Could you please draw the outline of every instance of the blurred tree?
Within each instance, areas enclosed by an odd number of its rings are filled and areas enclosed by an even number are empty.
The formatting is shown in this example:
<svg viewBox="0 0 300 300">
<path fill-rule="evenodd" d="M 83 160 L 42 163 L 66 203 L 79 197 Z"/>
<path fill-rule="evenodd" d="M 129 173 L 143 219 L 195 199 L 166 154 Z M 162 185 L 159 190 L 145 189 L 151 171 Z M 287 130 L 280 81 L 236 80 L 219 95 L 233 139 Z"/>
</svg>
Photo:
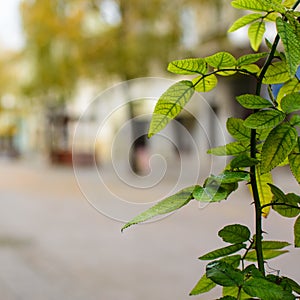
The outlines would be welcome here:
<svg viewBox="0 0 300 300">
<path fill-rule="evenodd" d="M 64 106 L 65 102 L 70 99 L 80 78 L 87 78 L 102 82 L 107 79 L 114 78 L 121 80 L 127 80 L 138 77 L 147 76 L 152 73 L 157 73 L 157 68 L 163 71 L 168 61 L 181 56 L 184 51 L 187 55 L 187 49 L 184 49 L 185 41 L 189 35 L 199 33 L 198 23 L 204 23 L 209 21 L 201 19 L 201 11 L 205 8 L 209 8 L 214 12 L 216 5 L 219 9 L 225 0 L 153 0 L 149 1 L 131 0 L 23 0 L 21 7 L 26 43 L 25 55 L 31 62 L 31 68 L 24 91 L 29 95 L 37 97 L 41 103 L 47 107 Z M 134 115 L 133 106 L 129 106 L 129 115 L 131 119 Z M 200 31 L 204 33 L 209 26 L 204 25 Z M 221 26 L 215 31 L 219 35 Z M 219 18 L 219 10 L 215 18 Z M 62 125 L 66 120 L 62 119 Z M 190 31 L 185 30 L 190 27 Z M 222 22 L 221 18 L 218 23 Z M 188 22 L 190 26 L 186 26 Z"/>
</svg>

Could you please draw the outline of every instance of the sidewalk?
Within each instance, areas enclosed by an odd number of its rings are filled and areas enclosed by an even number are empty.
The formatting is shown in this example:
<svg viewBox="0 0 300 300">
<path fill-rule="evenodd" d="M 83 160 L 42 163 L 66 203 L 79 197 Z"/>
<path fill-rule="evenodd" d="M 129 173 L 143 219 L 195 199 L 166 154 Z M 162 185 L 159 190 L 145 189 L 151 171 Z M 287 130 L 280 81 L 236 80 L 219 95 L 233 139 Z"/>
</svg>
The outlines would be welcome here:
<svg viewBox="0 0 300 300">
<path fill-rule="evenodd" d="M 246 196 L 246 186 L 225 202 L 200 208 L 197 203 L 192 203 L 175 214 L 156 222 L 127 229 L 124 233 L 119 232 L 123 224 L 101 214 L 89 204 L 80 191 L 71 168 L 62 167 L 58 168 L 17 162 L 11 163 L 0 161 L 0 193 L 1 197 L 0 224 L 0 300 L 115 300 L 119 299 L 126 300 L 179 300 L 192 299 L 187 295 L 204 271 L 204 264 L 196 258 L 217 247 L 224 245 L 216 234 L 224 225 L 239 222 L 253 228 L 253 223 L 250 202 Z M 268 239 L 288 240 L 292 243 L 292 220 L 280 218 L 273 212 L 265 222 L 265 230 L 269 232 Z M 270 261 L 270 268 L 282 270 L 282 275 L 287 275 L 300 282 L 299 262 L 300 252 L 291 247 L 291 253 Z M 90 192 L 96 194 L 100 199 L 105 191 L 99 190 L 99 183 L 93 177 L 88 168 L 82 171 L 82 179 L 89 183 Z M 147 196 L 147 192 L 137 188 L 137 195 L 124 195 L 127 191 L 123 190 L 124 196 L 137 200 Z M 120 189 L 112 177 L 110 181 L 111 188 L 118 194 Z M 283 181 L 297 189 L 293 181 L 285 175 Z M 194 298 L 208 300 L 208 295 Z M 112 194 L 108 200 L 114 201 Z"/>
</svg>

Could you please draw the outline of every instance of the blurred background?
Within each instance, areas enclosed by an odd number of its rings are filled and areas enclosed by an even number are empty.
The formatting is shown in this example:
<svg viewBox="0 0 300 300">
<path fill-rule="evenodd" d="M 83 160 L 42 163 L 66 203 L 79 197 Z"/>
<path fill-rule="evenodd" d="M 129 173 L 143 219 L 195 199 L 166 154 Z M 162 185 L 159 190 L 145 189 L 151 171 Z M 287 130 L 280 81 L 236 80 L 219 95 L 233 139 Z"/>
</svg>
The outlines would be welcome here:
<svg viewBox="0 0 300 300">
<path fill-rule="evenodd" d="M 147 169 L 142 161 L 151 142 L 139 134 L 141 128 L 147 128 L 153 107 L 142 99 L 136 105 L 129 103 L 117 117 L 111 118 L 105 135 L 94 137 L 84 133 L 72 154 L 73 137 L 78 120 L 98 94 L 117 83 L 142 77 L 160 77 L 178 80 L 179 76 L 173 76 L 166 72 L 168 62 L 175 59 L 206 56 L 218 51 L 230 51 L 237 56 L 250 52 L 245 30 L 228 35 L 227 30 L 234 20 L 241 16 L 241 12 L 233 9 L 228 0 L 150 0 L 12 0 L 0 2 L 0 187 L 1 194 L 0 227 L 0 300 L 23 299 L 120 299 L 127 300 L 144 299 L 188 299 L 188 293 L 205 270 L 196 257 L 221 244 L 214 235 L 226 222 L 240 222 L 252 226 L 252 216 L 248 214 L 250 202 L 245 201 L 246 188 L 235 195 L 228 206 L 206 207 L 189 206 L 186 210 L 158 222 L 136 227 L 129 232 L 120 234 L 121 223 L 100 214 L 86 202 L 75 179 L 72 167 L 73 155 L 83 168 L 81 174 L 92 194 L 104 197 L 98 180 L 90 170 L 95 161 L 101 170 L 110 173 L 111 149 L 116 133 L 123 123 L 143 115 L 148 116 L 133 122 L 128 143 L 133 147 L 129 158 L 133 171 L 140 175 Z M 217 145 L 224 136 L 215 126 L 211 113 L 224 125 L 229 112 L 238 118 L 247 114 L 234 103 L 234 96 L 254 90 L 250 79 L 235 77 L 222 79 L 217 90 L 205 95 L 210 111 L 195 101 L 191 104 L 194 116 L 184 111 L 177 119 L 203 147 L 203 158 L 208 147 Z M 174 168 L 180 154 L 189 158 L 190 145 L 183 135 L 173 132 L 173 137 L 176 141 L 176 151 L 169 145 L 160 144 L 164 153 L 173 152 L 169 159 Z M 285 275 L 300 279 L 300 275 L 293 261 L 300 255 L 291 249 L 291 256 L 277 261 L 270 268 L 270 273 L 281 267 Z M 96 127 L 109 110 L 110 104 L 108 99 L 100 103 L 89 117 L 80 121 L 86 123 L 86 132 Z M 284 239 L 292 229 L 290 221 L 280 225 L 276 215 L 271 215 L 266 222 L 273 238 Z M 134 189 L 125 197 L 139 199 L 161 197 L 160 193 L 152 190 Z M 296 189 L 297 183 L 284 170 L 285 188 Z M 118 180 L 111 176 L 110 189 L 120 189 Z M 205 129 L 195 126 L 195 119 L 202 118 Z M 164 184 L 164 192 L 172 189 L 172 180 Z M 195 163 L 190 159 L 186 162 L 191 170 Z M 203 129 L 207 136 L 202 141 Z M 113 201 L 114 192 L 108 198 Z M 120 194 L 129 192 L 121 189 Z"/>
</svg>

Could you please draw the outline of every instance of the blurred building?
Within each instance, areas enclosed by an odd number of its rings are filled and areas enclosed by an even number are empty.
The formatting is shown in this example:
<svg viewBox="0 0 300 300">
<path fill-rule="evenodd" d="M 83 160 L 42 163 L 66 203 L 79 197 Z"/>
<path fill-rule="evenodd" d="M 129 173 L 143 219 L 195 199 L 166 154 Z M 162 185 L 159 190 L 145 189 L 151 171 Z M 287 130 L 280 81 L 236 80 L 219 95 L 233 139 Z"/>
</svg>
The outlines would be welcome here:
<svg viewBox="0 0 300 300">
<path fill-rule="evenodd" d="M 98 93 L 118 82 L 138 76 L 158 76 L 179 80 L 181 76 L 172 76 L 165 72 L 168 61 L 181 58 L 206 56 L 218 51 L 235 51 L 240 55 L 248 45 L 242 44 L 237 45 L 232 43 L 233 38 L 228 38 L 227 29 L 240 12 L 233 9 L 226 0 L 194 1 L 175 0 L 171 7 L 177 11 L 169 12 L 177 23 L 171 23 L 161 17 L 150 25 L 149 21 L 143 23 L 143 14 L 147 15 L 147 9 L 142 8 L 142 14 L 136 18 L 137 22 L 132 24 L 133 17 L 127 16 L 129 2 L 123 1 L 91 1 L 75 2 L 68 5 L 62 16 L 71 16 L 70 20 L 76 24 L 84 20 L 85 41 L 90 43 L 84 50 L 85 57 L 89 57 L 89 72 L 83 68 L 79 53 L 80 36 L 73 32 L 65 42 L 58 26 L 48 29 L 56 32 L 49 32 L 49 37 L 43 37 L 45 45 L 39 51 L 32 43 L 30 33 L 27 37 L 29 49 L 18 61 L 23 71 L 18 75 L 21 87 L 17 92 L 18 102 L 22 103 L 23 112 L 12 125 L 3 126 L 1 133 L 10 137 L 3 147 L 16 147 L 15 152 L 25 155 L 36 153 L 51 157 L 52 162 L 71 163 L 73 137 L 77 123 L 88 106 Z M 154 104 L 141 100 L 133 109 L 130 105 L 112 116 L 103 129 L 102 135 L 93 136 L 95 129 L 111 109 L 112 101 L 108 99 L 95 108 L 90 115 L 81 120 L 81 133 L 77 135 L 76 146 L 83 163 L 89 163 L 93 161 L 96 148 L 96 160 L 101 163 L 110 159 L 112 145 L 116 132 L 130 119 L 137 117 L 134 131 L 128 134 L 131 144 L 140 148 L 147 147 L 149 143 L 144 136 L 144 132 L 149 123 Z M 195 136 L 195 140 L 203 139 L 203 135 L 209 135 L 207 147 L 216 145 L 221 137 L 210 114 L 215 114 L 224 125 L 227 113 L 234 107 L 233 95 L 241 93 L 235 89 L 241 84 L 226 78 L 220 81 L 219 88 L 203 96 L 211 107 L 208 112 L 206 106 L 192 100 L 190 110 L 195 112 L 194 116 L 184 112 L 176 119 Z M 133 60 L 127 54 L 126 49 L 145 41 L 137 39 L 150 33 L 159 35 L 163 39 L 178 39 L 176 49 L 171 47 L 163 56 L 165 64 L 161 63 L 161 57 L 142 57 L 147 49 L 141 48 L 131 49 L 137 60 Z M 33 79 L 44 85 L 46 101 L 40 101 L 35 92 L 34 85 L 29 89 Z M 180 151 L 185 151 L 190 147 L 183 134 L 172 133 Z M 32 21 L 42 21 L 44 16 L 26 15 L 24 11 L 26 27 Z M 193 123 L 200 117 L 207 132 L 201 133 Z M 72 91 L 64 94 L 64 101 L 60 102 L 60 94 L 55 92 L 68 89 Z M 79 65 L 72 65 L 72 60 L 66 61 L 79 54 Z M 35 72 L 42 68 L 44 63 L 45 68 L 39 77 L 34 78 Z M 104 39 L 96 42 L 98 36 L 107 31 Z M 55 59 L 61 60 L 65 64 L 55 66 Z M 113 66 L 112 55 L 120 60 Z M 120 45 L 111 44 L 116 37 Z M 121 19 L 126 17 L 129 21 L 123 24 Z M 88 10 L 84 5 L 90 5 L 95 3 L 96 7 L 90 6 Z M 149 67 L 141 65 L 149 60 Z M 164 6 L 169 6 L 168 1 L 162 1 Z M 245 90 L 252 87 L 246 83 Z M 43 56 L 35 58 L 36 53 Z M 124 25 L 130 26 L 124 31 Z M 123 42 L 132 41 L 130 45 Z M 238 116 L 244 112 L 237 111 Z M 33 28 L 38 29 L 38 23 Z M 139 118 L 142 114 L 147 117 Z M 159 3 L 154 1 L 153 6 Z M 119 67 L 121 74 L 117 73 Z"/>
</svg>

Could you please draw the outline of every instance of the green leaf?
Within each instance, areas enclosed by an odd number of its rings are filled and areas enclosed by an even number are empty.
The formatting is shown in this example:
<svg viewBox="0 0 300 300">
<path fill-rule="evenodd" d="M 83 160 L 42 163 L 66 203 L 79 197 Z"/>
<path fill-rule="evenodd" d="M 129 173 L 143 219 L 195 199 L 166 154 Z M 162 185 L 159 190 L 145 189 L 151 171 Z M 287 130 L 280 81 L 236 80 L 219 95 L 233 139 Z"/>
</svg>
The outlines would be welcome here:
<svg viewBox="0 0 300 300">
<path fill-rule="evenodd" d="M 239 267 L 240 263 L 240 262 L 242 259 L 241 255 L 237 254 L 236 255 L 232 255 L 226 256 L 220 259 L 219 261 L 222 261 L 228 264 L 235 269 Z"/>
<path fill-rule="evenodd" d="M 290 243 L 283 241 L 262 241 L 262 246 L 263 250 L 276 250 L 284 248 L 290 245 Z"/>
<path fill-rule="evenodd" d="M 213 180 L 214 180 L 221 184 L 230 183 L 235 183 L 241 181 L 248 181 L 250 178 L 249 173 L 244 171 L 231 171 L 225 170 L 224 172 L 217 176 L 211 175 L 210 179 Z"/>
<path fill-rule="evenodd" d="M 204 202 L 218 202 L 224 200 L 225 198 L 226 200 L 229 195 L 234 189 L 228 190 L 224 184 L 220 184 L 219 182 L 215 182 L 215 184 L 211 184 L 204 187 L 198 186 L 194 189 L 193 196 L 197 201 Z"/>
<path fill-rule="evenodd" d="M 248 128 L 244 126 L 243 122 L 245 122 L 241 119 L 231 117 L 233 118 L 228 118 L 226 125 L 228 131 L 231 136 L 240 141 L 246 140 L 250 140 L 251 134 L 251 129 Z"/>
<path fill-rule="evenodd" d="M 243 153 L 233 159 L 232 160 L 230 163 L 230 167 L 234 169 L 235 168 L 239 168 L 250 167 L 255 165 L 259 163 L 259 160 L 249 157 L 249 155 L 244 153 Z"/>
<path fill-rule="evenodd" d="M 245 244 L 239 243 L 237 244 L 231 245 L 226 247 L 220 248 L 210 252 L 200 257 L 199 258 L 199 259 L 204 260 L 211 260 L 225 256 L 236 252 L 242 249 L 246 248 Z"/>
<path fill-rule="evenodd" d="M 261 206 L 266 205 L 271 203 L 272 201 L 273 196 L 270 188 L 270 184 L 273 182 L 271 173 L 268 172 L 264 174 L 261 174 L 261 169 L 259 165 L 257 165 L 256 168 L 256 180 L 259 197 Z M 268 215 L 270 210 L 270 206 L 268 206 L 264 208 L 263 207 L 262 214 L 265 217 L 269 216 Z"/>
<path fill-rule="evenodd" d="M 228 225 L 226 226 L 218 232 L 218 235 L 222 238 L 224 242 L 226 242 L 234 244 L 246 242 L 250 237 L 250 231 L 246 226 L 238 224 L 234 224 L 232 225 Z"/>
<path fill-rule="evenodd" d="M 267 260 L 278 257 L 279 256 L 288 252 L 290 251 L 284 250 L 263 250 L 263 256 L 265 260 Z M 256 251 L 254 250 L 250 250 L 247 254 L 245 258 L 245 260 L 253 262 L 257 261 Z"/>
<path fill-rule="evenodd" d="M 284 0 L 282 4 L 286 7 L 289 8 L 291 8 L 295 2 L 295 0 Z"/>
<path fill-rule="evenodd" d="M 259 96 L 254 95 L 250 94 L 245 94 L 237 97 L 236 98 L 239 103 L 244 107 L 250 109 L 259 109 L 271 107 L 274 105 L 268 100 Z"/>
<path fill-rule="evenodd" d="M 293 126 L 300 126 L 300 115 L 293 115 L 290 120 L 290 124 Z"/>
<path fill-rule="evenodd" d="M 286 96 L 282 98 L 281 103 L 281 107 L 284 112 L 288 114 L 289 113 L 299 110 L 300 110 L 300 94 L 299 92 L 297 93 L 293 93 Z"/>
<path fill-rule="evenodd" d="M 285 291 L 279 286 L 263 278 L 252 278 L 247 281 L 244 284 L 242 288 L 248 294 L 253 297 L 257 297 L 266 300 L 294 300 L 295 298 L 292 294 Z"/>
<path fill-rule="evenodd" d="M 290 166 L 290 168 L 295 178 L 300 185 L 300 137 L 298 137 L 297 142 L 294 148 L 288 157 Z"/>
<path fill-rule="evenodd" d="M 236 64 L 236 60 L 233 55 L 227 52 L 219 52 L 205 58 L 205 60 L 208 64 L 214 68 L 219 69 L 221 69 L 227 67 L 234 67 Z"/>
<path fill-rule="evenodd" d="M 215 88 L 218 82 L 217 77 L 213 74 L 206 76 L 200 76 L 193 79 L 192 82 L 197 92 L 208 92 Z"/>
<path fill-rule="evenodd" d="M 176 60 L 169 63 L 168 67 L 168 71 L 172 72 L 172 73 L 185 75 L 196 74 L 202 74 L 202 75 L 206 74 L 207 70 L 207 65 L 204 59 L 200 58 L 189 58 L 191 59 Z"/>
<path fill-rule="evenodd" d="M 259 21 L 261 22 L 256 22 L 251 24 L 248 29 L 248 35 L 250 42 L 250 44 L 252 48 L 254 51 L 258 51 L 259 48 L 262 42 L 265 31 L 266 30 L 264 21 Z"/>
<path fill-rule="evenodd" d="M 264 278 L 264 277 L 260 270 L 253 264 L 249 265 L 243 270 L 243 272 L 246 276 L 247 277 L 249 278 L 250 276 L 254 278 Z"/>
<path fill-rule="evenodd" d="M 208 154 L 212 154 L 217 156 L 236 155 L 237 155 L 244 152 L 249 148 L 249 144 L 244 145 L 246 144 L 239 142 L 233 142 L 226 145 L 213 148 L 209 149 L 207 152 Z"/>
<path fill-rule="evenodd" d="M 239 294 L 239 298 L 238 299 L 243 300 L 249 299 L 251 297 L 242 290 L 240 292 L 239 287 L 233 286 L 229 286 L 231 287 L 223 287 L 222 292 L 222 293 L 224 297 L 220 299 L 225 299 L 225 297 L 231 297 L 226 299 L 236 299 L 238 298 L 234 298 L 237 297 Z"/>
<path fill-rule="evenodd" d="M 206 277 L 206 275 L 205 273 L 197 283 L 190 293 L 191 297 L 192 295 L 196 295 L 208 292 L 213 289 L 216 285 L 217 284 L 210 279 Z"/>
<path fill-rule="evenodd" d="M 176 210 L 177 210 L 187 204 L 192 198 L 192 194 L 195 187 L 193 186 L 184 189 L 173 195 L 157 203 L 157 204 L 143 212 L 134 218 L 123 226 L 122 231 L 132 225 L 140 223 L 150 219 L 156 216 L 170 213 Z"/>
<path fill-rule="evenodd" d="M 294 243 L 295 247 L 300 247 L 300 215 L 296 220 L 294 226 Z"/>
<path fill-rule="evenodd" d="M 282 216 L 290 218 L 295 217 L 299 214 L 300 210 L 300 208 L 297 208 L 300 197 L 294 194 L 290 193 L 286 195 L 277 187 L 271 184 L 270 183 L 271 190 L 273 194 L 273 199 L 272 203 L 276 204 L 271 207 Z M 277 206 L 276 203 L 280 203 Z M 293 206 L 295 207 L 290 207 Z"/>
<path fill-rule="evenodd" d="M 293 27 L 288 23 L 280 18 L 276 19 L 277 30 L 283 44 L 283 45 L 285 52 L 287 63 L 288 70 L 290 77 L 294 76 L 300 63 L 300 41 L 297 36 L 294 32 Z"/>
<path fill-rule="evenodd" d="M 266 173 L 270 171 L 275 167 L 285 160 L 285 159 L 290 153 L 294 148 L 297 141 L 297 132 L 295 128 L 286 123 L 283 123 L 274 128 L 270 133 L 262 147 L 261 160 L 261 172 Z"/>
<path fill-rule="evenodd" d="M 298 294 L 300 295 L 300 285 L 292 279 L 291 279 L 287 277 L 283 277 L 281 278 L 285 279 L 292 289 L 294 291 Z"/>
<path fill-rule="evenodd" d="M 267 12 L 271 10 L 271 6 L 269 4 L 262 0 L 233 0 L 231 4 L 234 8 L 246 10 L 259 11 L 263 11 Z"/>
<path fill-rule="evenodd" d="M 252 23 L 252 22 L 257 20 L 263 17 L 262 16 L 260 13 L 252 13 L 254 14 L 250 14 L 243 16 L 235 21 L 229 29 L 228 32 L 233 32 L 240 28 L 245 26 L 246 25 Z"/>
<path fill-rule="evenodd" d="M 263 0 L 263 2 L 268 4 L 272 10 L 281 14 L 284 14 L 286 11 L 285 7 L 280 3 L 283 1 L 279 0 Z"/>
<path fill-rule="evenodd" d="M 243 65 L 243 66 L 239 68 L 239 72 L 243 74 L 249 75 L 249 73 L 254 74 L 255 74 L 259 73 L 261 69 L 255 64 L 250 64 L 248 65 Z"/>
<path fill-rule="evenodd" d="M 226 70 L 222 71 L 218 71 L 217 74 L 221 76 L 231 76 L 237 73 L 237 71 L 235 70 Z"/>
<path fill-rule="evenodd" d="M 241 271 L 233 269 L 231 266 L 221 261 L 215 261 L 210 263 L 209 263 L 206 268 L 206 276 L 219 285 L 224 286 L 238 286 L 242 284 L 243 282 L 243 277 L 244 277 Z"/>
<path fill-rule="evenodd" d="M 148 136 L 150 137 L 162 130 L 170 121 L 172 119 L 176 117 L 181 111 L 193 95 L 194 91 L 193 83 L 189 81 L 184 80 L 176 83 L 169 88 L 166 92 L 162 94 L 155 107 L 154 111 L 150 125 Z"/>
<path fill-rule="evenodd" d="M 237 59 L 237 66 L 242 66 L 252 64 L 256 62 L 262 58 L 266 57 L 269 54 L 266 52 L 260 52 L 262 53 L 257 53 L 244 55 L 242 56 Z"/>
<path fill-rule="evenodd" d="M 263 81 L 264 84 L 276 84 L 283 83 L 289 80 L 291 78 L 290 77 L 287 64 L 284 62 L 280 62 L 282 61 L 278 62 L 275 62 L 271 65 L 268 68 L 264 76 Z"/>
<path fill-rule="evenodd" d="M 280 89 L 276 99 L 279 104 L 281 103 L 281 99 L 285 96 L 292 93 L 297 92 L 299 92 L 300 88 L 300 84 L 297 78 L 293 78 L 285 83 Z"/>
<path fill-rule="evenodd" d="M 244 126 L 254 129 L 261 129 L 274 127 L 280 123 L 284 120 L 286 115 L 282 112 L 278 110 L 263 110 L 252 114 L 244 121 Z"/>
</svg>

